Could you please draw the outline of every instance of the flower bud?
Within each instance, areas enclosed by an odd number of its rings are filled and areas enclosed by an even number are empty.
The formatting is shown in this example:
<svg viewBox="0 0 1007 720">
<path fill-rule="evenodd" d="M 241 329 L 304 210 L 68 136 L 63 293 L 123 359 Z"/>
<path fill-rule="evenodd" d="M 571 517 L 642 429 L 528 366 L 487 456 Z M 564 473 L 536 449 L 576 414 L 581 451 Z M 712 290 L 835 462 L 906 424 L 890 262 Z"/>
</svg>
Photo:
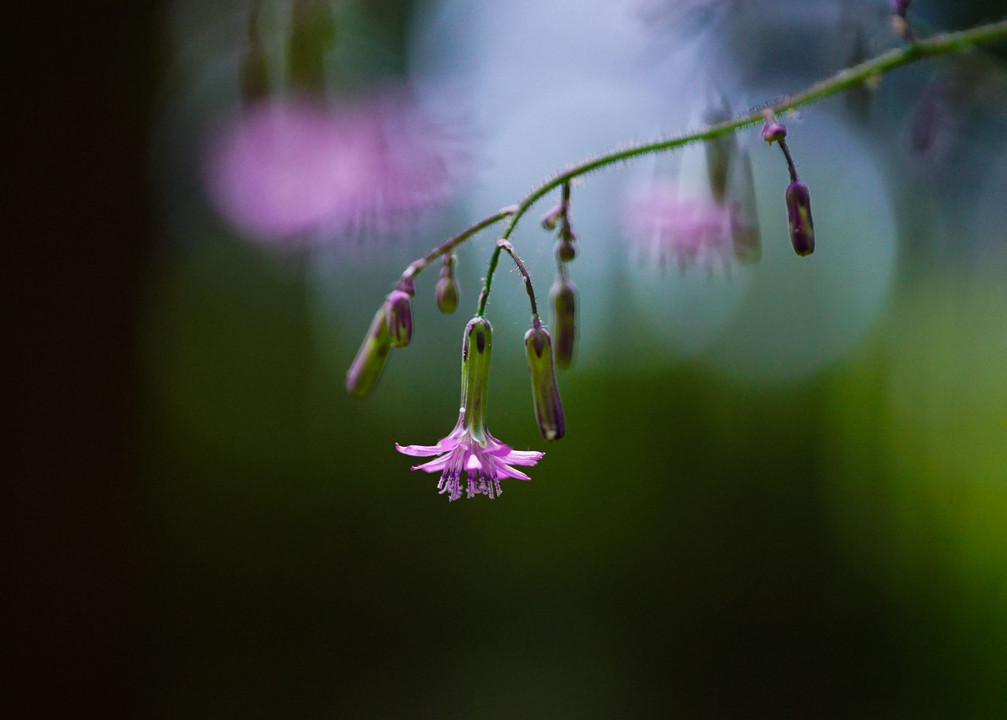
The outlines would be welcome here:
<svg viewBox="0 0 1007 720">
<path fill-rule="evenodd" d="M 551 339 L 548 332 L 543 328 L 536 317 L 531 328 L 527 332 L 524 338 L 532 388 L 533 405 L 540 430 L 544 439 L 550 441 L 562 438 L 565 432 L 565 420 L 554 369 Z"/>
<path fill-rule="evenodd" d="M 442 277 L 438 282 L 435 290 L 437 307 L 441 313 L 450 314 L 456 311 L 459 304 L 459 290 L 457 284 L 452 277 Z"/>
<path fill-rule="evenodd" d="M 357 397 L 362 398 L 366 396 L 381 372 L 391 347 L 391 340 L 388 332 L 386 308 L 384 304 L 378 310 L 351 366 L 347 372 L 345 386 L 348 392 Z"/>
<path fill-rule="evenodd" d="M 565 206 L 561 204 L 556 206 L 543 215 L 540 220 L 541 226 L 546 230 L 550 231 L 554 230 L 558 221 L 565 213 Z"/>
<path fill-rule="evenodd" d="M 555 246 L 555 254 L 559 261 L 564 262 L 571 262 L 576 256 L 576 248 L 568 239 L 559 239 Z"/>
<path fill-rule="evenodd" d="M 576 288 L 572 282 L 558 278 L 550 291 L 553 313 L 553 328 L 557 338 L 556 342 L 555 359 L 556 365 L 563 369 L 569 368 L 572 363 L 575 339 L 576 309 Z"/>
<path fill-rule="evenodd" d="M 387 315 L 386 322 L 391 344 L 396 347 L 404 347 L 410 343 L 413 327 L 411 309 L 411 294 L 397 289 L 387 296 L 384 306 Z"/>
<path fill-rule="evenodd" d="M 475 435 L 484 432 L 484 422 L 491 353 L 492 335 L 492 326 L 485 318 L 477 316 L 470 320 L 466 327 L 463 340 L 462 357 L 462 407 L 466 413 L 468 426 Z"/>
<path fill-rule="evenodd" d="M 441 276 L 436 286 L 435 293 L 437 307 L 442 313 L 451 314 L 457 309 L 459 302 L 459 289 L 454 277 L 454 271 L 455 257 L 450 254 L 445 254 L 441 271 Z"/>
<path fill-rule="evenodd" d="M 810 196 L 807 186 L 802 182 L 798 180 L 791 183 L 788 187 L 785 195 L 788 212 L 788 217 L 791 239 L 795 252 L 800 256 L 810 255 L 814 250 L 814 231 L 810 203 Z"/>
<path fill-rule="evenodd" d="M 767 121 L 767 122 L 762 131 L 762 137 L 767 143 L 771 144 L 776 141 L 782 140 L 786 137 L 787 133 L 785 126 L 774 120 Z"/>
</svg>

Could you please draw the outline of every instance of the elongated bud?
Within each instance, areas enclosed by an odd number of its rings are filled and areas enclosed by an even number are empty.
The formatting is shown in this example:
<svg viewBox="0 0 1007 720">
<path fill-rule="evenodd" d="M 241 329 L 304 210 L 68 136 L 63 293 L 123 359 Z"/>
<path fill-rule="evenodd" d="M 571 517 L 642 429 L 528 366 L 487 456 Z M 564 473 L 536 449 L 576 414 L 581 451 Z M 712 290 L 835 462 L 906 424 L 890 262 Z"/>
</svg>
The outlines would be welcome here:
<svg viewBox="0 0 1007 720">
<path fill-rule="evenodd" d="M 451 254 L 445 254 L 441 271 L 441 275 L 436 287 L 435 293 L 437 306 L 441 313 L 450 314 L 456 311 L 459 303 L 459 289 L 454 277 L 454 265 L 457 259 Z"/>
<path fill-rule="evenodd" d="M 795 252 L 800 256 L 810 255 L 814 250 L 815 243 L 813 221 L 811 212 L 810 195 L 807 186 L 802 182 L 798 180 L 791 183 L 788 187 L 785 195 L 788 212 L 788 217 L 791 239 Z"/>
<path fill-rule="evenodd" d="M 550 441 L 562 438 L 565 433 L 565 419 L 555 374 L 551 338 L 536 317 L 524 338 L 532 388 L 533 405 L 540 430 L 544 439 Z"/>
<path fill-rule="evenodd" d="M 407 293 L 397 289 L 388 295 L 385 301 L 384 306 L 387 316 L 386 321 L 391 344 L 396 347 L 404 347 L 410 343 L 413 327 L 411 309 L 411 296 Z"/>
<path fill-rule="evenodd" d="M 478 316 L 471 319 L 465 329 L 462 352 L 462 405 L 465 414 L 467 428 L 475 435 L 481 435 L 485 430 L 486 393 L 488 385 L 492 339 L 492 327 L 488 320 Z"/>
<path fill-rule="evenodd" d="M 576 331 L 576 288 L 571 281 L 558 278 L 551 289 L 550 295 L 553 312 L 553 327 L 556 337 L 555 361 L 557 366 L 564 370 L 572 365 Z"/>
<path fill-rule="evenodd" d="M 357 397 L 363 398 L 369 393 L 374 383 L 380 375 L 391 347 L 391 339 L 388 332 L 386 308 L 382 305 L 378 310 L 352 364 L 347 372 L 345 386 L 348 392 Z"/>
</svg>

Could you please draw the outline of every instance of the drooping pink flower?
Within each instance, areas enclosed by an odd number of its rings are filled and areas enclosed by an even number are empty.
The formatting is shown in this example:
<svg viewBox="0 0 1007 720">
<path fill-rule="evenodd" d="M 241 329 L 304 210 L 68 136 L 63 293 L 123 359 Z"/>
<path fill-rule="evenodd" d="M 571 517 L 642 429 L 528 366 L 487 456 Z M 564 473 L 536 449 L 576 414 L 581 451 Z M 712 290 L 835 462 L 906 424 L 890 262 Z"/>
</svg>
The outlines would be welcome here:
<svg viewBox="0 0 1007 720">
<path fill-rule="evenodd" d="M 483 493 L 492 499 L 501 493 L 500 480 L 506 478 L 530 480 L 529 476 L 511 465 L 534 466 L 545 453 L 534 451 L 517 451 L 493 437 L 488 431 L 476 432 L 466 421 L 466 414 L 463 408 L 455 427 L 449 435 L 432 446 L 413 445 L 407 446 L 396 445 L 396 449 L 403 454 L 420 457 L 442 455 L 436 459 L 411 468 L 417 470 L 442 473 L 437 487 L 442 494 L 447 493 L 451 501 L 462 497 L 461 477 L 463 470 L 466 476 L 467 498 Z"/>
<path fill-rule="evenodd" d="M 534 451 L 517 451 L 493 437 L 487 430 L 485 420 L 486 396 L 491 350 L 492 328 L 485 318 L 475 317 L 467 325 L 463 342 L 462 405 L 458 421 L 450 434 L 432 446 L 413 445 L 403 446 L 396 444 L 396 449 L 403 454 L 420 457 L 441 456 L 411 469 L 442 473 L 437 487 L 441 494 L 447 494 L 451 502 L 462 496 L 462 473 L 465 474 L 466 492 L 468 499 L 483 493 L 492 499 L 501 494 L 500 480 L 508 478 L 530 480 L 528 476 L 511 465 L 534 466 L 545 453 Z"/>
<path fill-rule="evenodd" d="M 266 100 L 245 109 L 215 136 L 206 153 L 204 175 L 209 197 L 218 212 L 246 237 L 271 245 L 297 245 L 346 232 L 391 233 L 412 224 L 420 213 L 447 200 L 457 185 L 456 155 L 444 132 L 419 110 L 403 90 L 390 90 L 362 99 L 327 106 L 317 99 L 298 97 Z"/>
</svg>

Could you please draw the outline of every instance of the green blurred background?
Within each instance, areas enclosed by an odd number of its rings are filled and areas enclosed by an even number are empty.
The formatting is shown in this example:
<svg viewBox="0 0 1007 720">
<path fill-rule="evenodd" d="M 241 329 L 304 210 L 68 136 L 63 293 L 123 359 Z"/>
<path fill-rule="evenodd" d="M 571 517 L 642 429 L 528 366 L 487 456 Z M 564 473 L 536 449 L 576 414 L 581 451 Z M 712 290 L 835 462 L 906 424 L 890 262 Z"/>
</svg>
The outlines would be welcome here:
<svg viewBox="0 0 1007 720">
<path fill-rule="evenodd" d="M 603 346 L 630 342 L 655 358 L 628 373 L 617 353 L 561 375 L 569 437 L 545 448 L 534 427 L 519 347 L 497 352 L 490 395 L 492 432 L 514 446 L 548 451 L 529 484 L 505 483 L 503 498 L 446 503 L 433 477 L 412 473 L 392 443 L 434 443 L 455 419 L 461 315 L 443 319 L 417 297 L 417 340 L 407 351 L 396 351 L 375 394 L 362 404 L 343 393 L 342 376 L 373 310 L 402 265 L 472 219 L 466 208 L 450 207 L 425 236 L 395 243 L 347 271 L 362 283 L 331 291 L 342 314 L 319 311 L 318 279 L 302 253 L 275 254 L 212 222 L 183 244 L 166 229 L 164 187 L 156 183 L 155 130 L 184 77 L 166 39 L 174 7 L 112 4 L 28 20 L 58 53 L 27 47 L 31 63 L 13 98 L 28 141 L 14 148 L 23 195 L 12 236 L 16 320 L 11 352 L 21 367 L 13 394 L 9 585 L 13 717 L 294 718 L 737 718 L 1007 718 L 1007 310 L 1004 206 L 983 189 L 1005 186 L 1004 95 L 955 96 L 963 121 L 950 159 L 919 173 L 882 120 L 863 129 L 890 187 L 899 258 L 883 309 L 849 351 L 822 370 L 787 383 L 752 383 L 724 373 L 696 358 L 666 357 L 645 342 L 647 328 L 620 299 Z M 349 37 L 365 36 L 363 56 L 381 46 L 385 73 L 403 76 L 412 4 L 387 0 L 334 6 Z M 938 26 L 960 27 L 1007 12 L 1005 3 L 918 3 Z M 1004 48 L 988 58 L 991 88 L 1002 88 Z M 504 322 L 496 341 L 517 344 L 521 326 Z M 467 257 L 470 300 L 480 255 Z"/>
</svg>

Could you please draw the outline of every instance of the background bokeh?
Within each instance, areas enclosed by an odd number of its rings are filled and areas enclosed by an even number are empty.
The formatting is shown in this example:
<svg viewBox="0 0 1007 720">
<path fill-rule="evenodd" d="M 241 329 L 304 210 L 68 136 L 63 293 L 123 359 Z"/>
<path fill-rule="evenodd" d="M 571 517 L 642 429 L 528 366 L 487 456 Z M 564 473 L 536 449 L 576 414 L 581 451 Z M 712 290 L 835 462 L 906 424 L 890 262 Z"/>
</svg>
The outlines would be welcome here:
<svg viewBox="0 0 1007 720">
<path fill-rule="evenodd" d="M 593 174 L 573 190 L 582 335 L 575 366 L 560 375 L 569 436 L 546 447 L 533 420 L 521 339 L 528 322 L 524 290 L 508 267 L 499 273 L 488 315 L 496 327 L 489 427 L 513 447 L 546 451 L 529 483 L 505 482 L 501 499 L 448 502 L 393 444 L 432 444 L 451 429 L 457 410 L 459 343 L 493 244 L 488 231 L 460 250 L 461 310 L 447 317 L 434 309 L 435 265 L 418 280 L 413 344 L 394 352 L 376 389 L 363 403 L 345 394 L 342 379 L 374 311 L 407 263 L 476 219 L 514 201 L 549 172 L 620 143 L 696 127 L 713 91 L 739 110 L 795 90 L 849 62 L 895 45 L 882 3 L 560 2 L 178 0 L 142 8 L 122 3 L 26 16 L 25 36 L 50 38 L 27 46 L 12 106 L 23 127 L 13 144 L 18 191 L 11 247 L 14 376 L 7 587 L 13 717 L 470 718 L 1001 718 L 1007 716 L 1007 210 L 1007 77 L 1004 45 L 898 70 L 872 92 L 832 98 L 788 119 L 792 150 L 812 193 L 819 247 L 811 258 L 795 258 L 786 237 L 783 161 L 750 131 L 739 139 L 753 159 L 764 255 L 760 265 L 662 272 L 635 253 L 619 213 L 625 189 L 654 178 L 702 189 L 702 149 Z M 1005 2 L 914 2 L 922 28 L 958 28 L 1007 14 Z M 552 239 L 530 218 L 514 236 L 544 297 L 552 280 Z M 251 126 L 264 107 L 276 122 Z"/>
</svg>

